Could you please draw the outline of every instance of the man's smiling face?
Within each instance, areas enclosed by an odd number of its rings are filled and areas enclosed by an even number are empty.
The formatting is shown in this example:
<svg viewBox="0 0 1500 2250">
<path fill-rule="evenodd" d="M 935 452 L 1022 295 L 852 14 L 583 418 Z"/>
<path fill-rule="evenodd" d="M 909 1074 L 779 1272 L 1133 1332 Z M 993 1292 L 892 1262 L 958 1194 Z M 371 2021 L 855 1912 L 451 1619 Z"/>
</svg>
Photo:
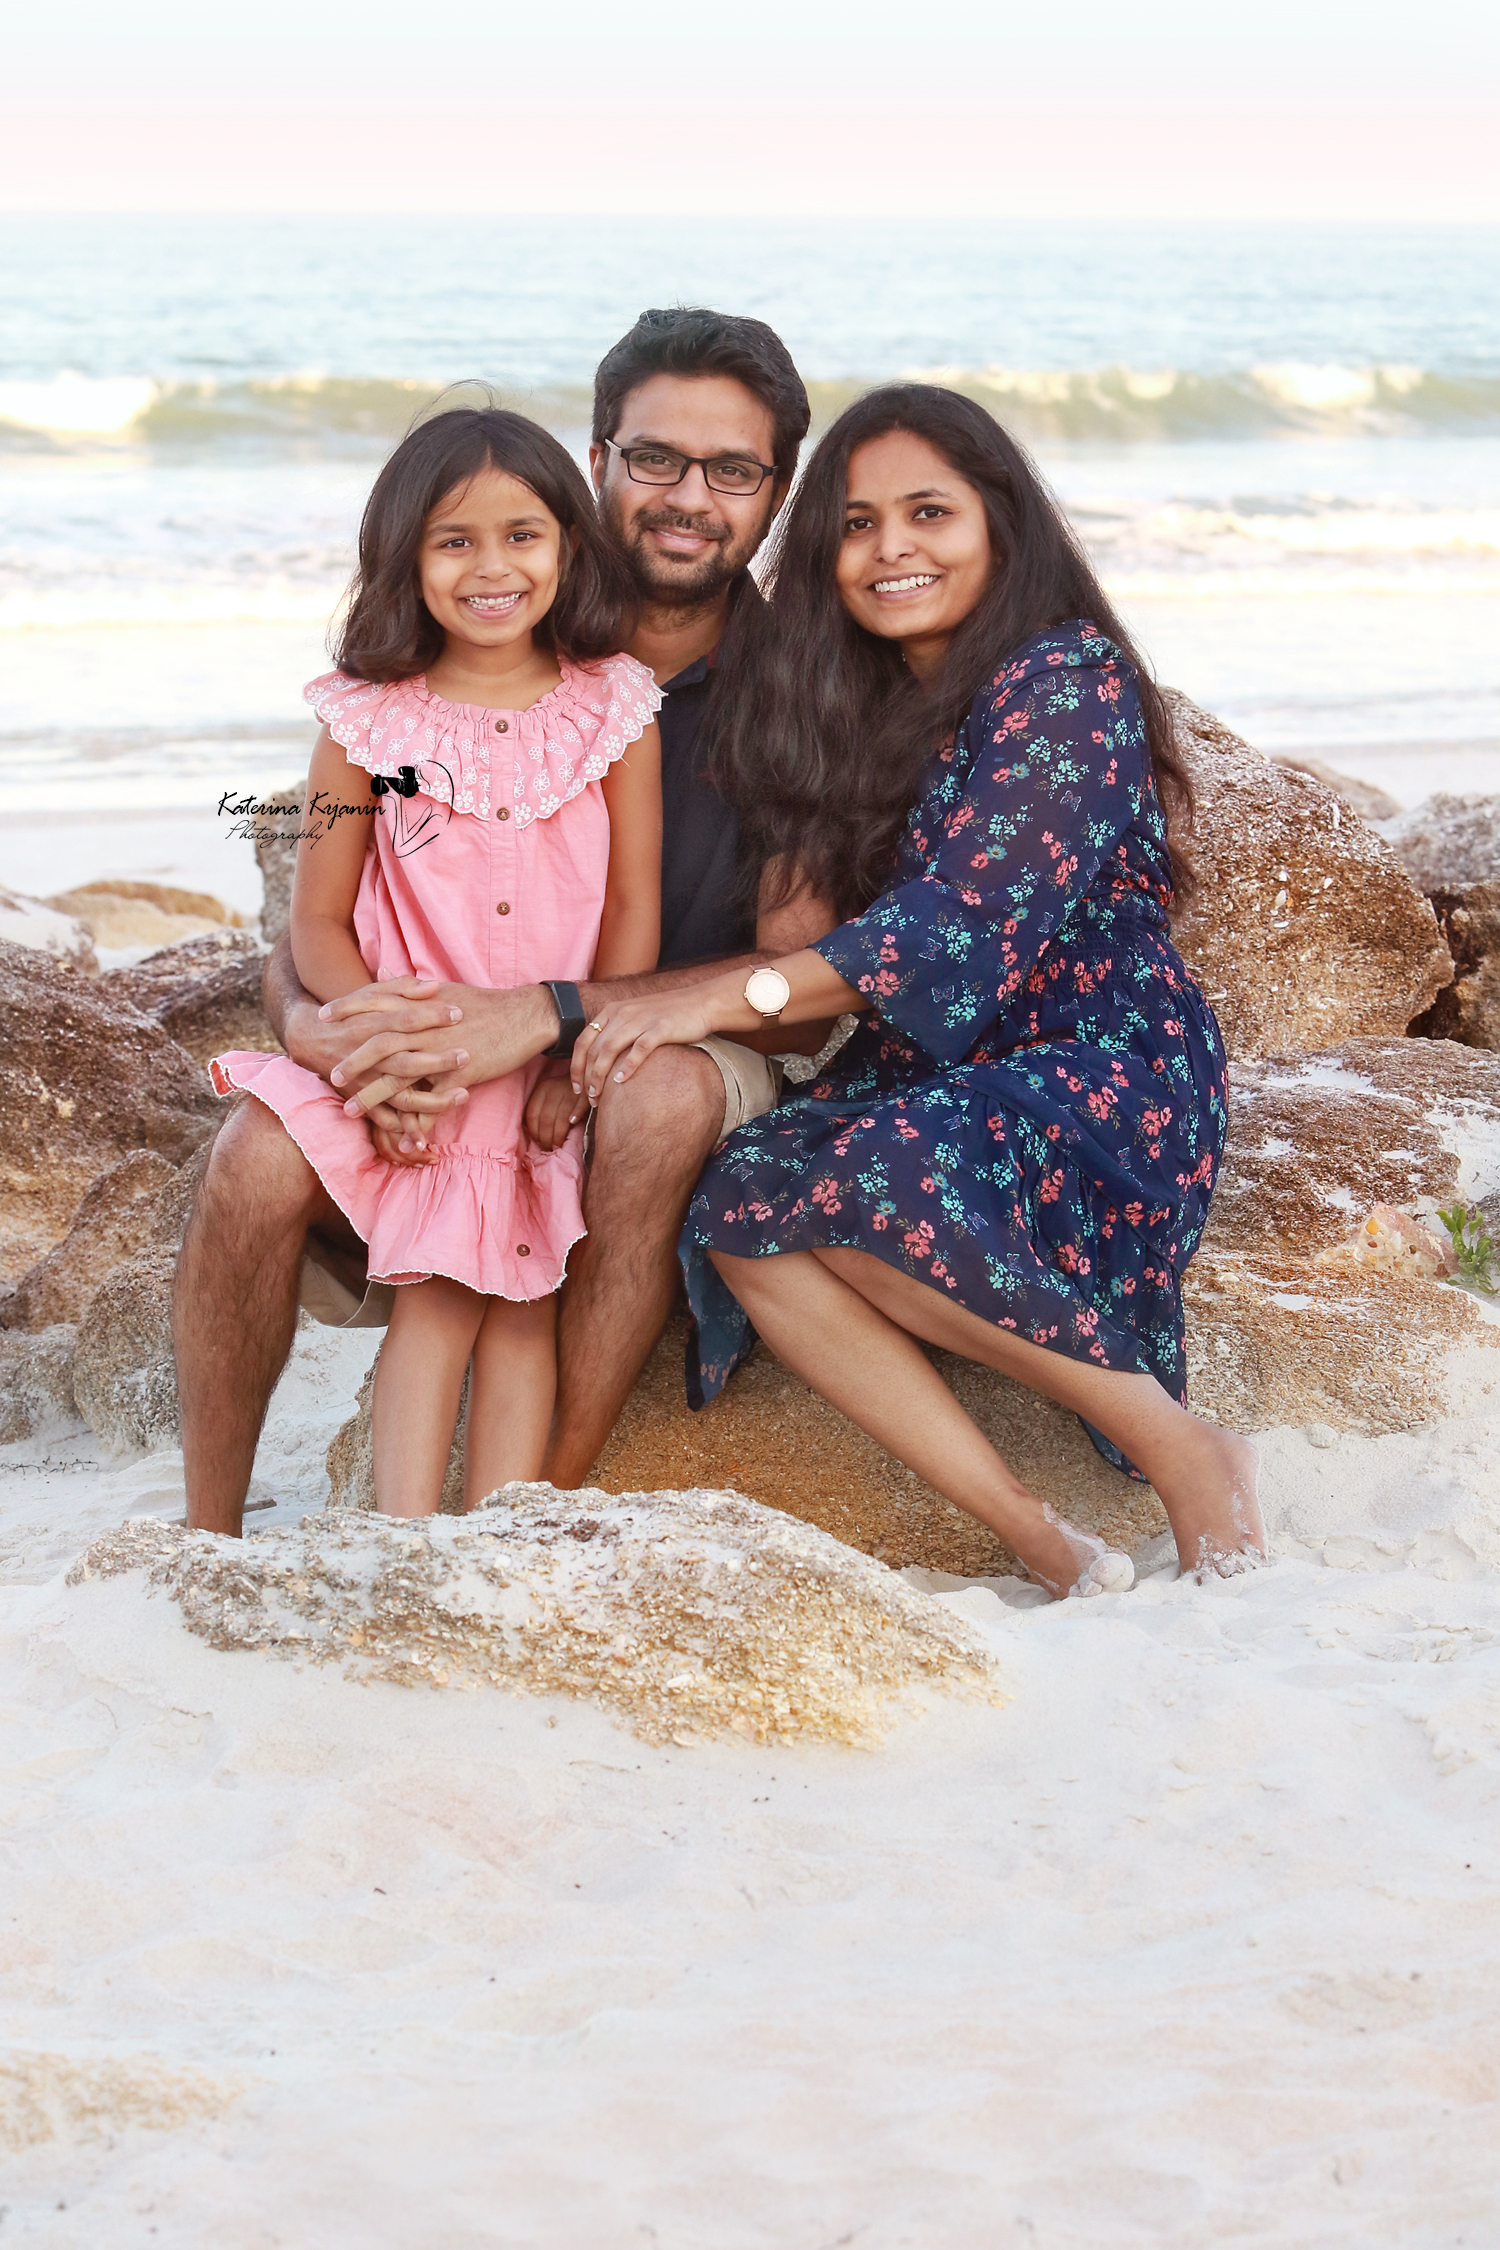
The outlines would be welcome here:
<svg viewBox="0 0 1500 2250">
<path fill-rule="evenodd" d="M 747 564 L 763 540 L 784 492 L 770 477 L 752 494 L 723 493 L 709 489 L 701 467 L 693 466 L 676 486 L 656 486 L 632 481 L 616 448 L 658 445 L 697 460 L 726 458 L 764 464 L 772 462 L 775 431 L 771 410 L 737 378 L 722 376 L 682 377 L 662 374 L 651 377 L 625 396 L 612 446 L 597 444 L 590 449 L 594 478 L 604 520 L 623 548 L 643 600 L 671 607 L 693 607 L 713 601 Z"/>
</svg>

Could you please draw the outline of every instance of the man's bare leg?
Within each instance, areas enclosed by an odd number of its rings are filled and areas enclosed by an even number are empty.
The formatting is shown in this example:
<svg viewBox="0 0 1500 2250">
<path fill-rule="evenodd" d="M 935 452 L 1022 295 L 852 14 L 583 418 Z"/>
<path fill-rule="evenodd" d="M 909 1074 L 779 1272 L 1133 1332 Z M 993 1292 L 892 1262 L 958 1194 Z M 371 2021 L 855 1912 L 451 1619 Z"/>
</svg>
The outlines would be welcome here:
<svg viewBox="0 0 1500 2250">
<path fill-rule="evenodd" d="M 543 1477 L 564 1489 L 580 1484 L 601 1450 L 669 1314 L 678 1285 L 677 1242 L 696 1181 L 723 1130 L 724 1082 L 713 1060 L 697 1050 L 668 1046 L 657 1051 L 629 1082 L 608 1086 L 595 1118 L 593 1157 L 585 1197 L 586 1236 L 571 1252 L 559 1323 L 557 1410 Z"/>
<path fill-rule="evenodd" d="M 186 1230 L 177 1268 L 173 1320 L 189 1526 L 238 1536 L 258 1438 L 267 1405 L 288 1357 L 295 1329 L 299 1275 L 308 1226 L 337 1216 L 315 1172 L 272 1112 L 247 1096 L 219 1133 Z"/>
</svg>

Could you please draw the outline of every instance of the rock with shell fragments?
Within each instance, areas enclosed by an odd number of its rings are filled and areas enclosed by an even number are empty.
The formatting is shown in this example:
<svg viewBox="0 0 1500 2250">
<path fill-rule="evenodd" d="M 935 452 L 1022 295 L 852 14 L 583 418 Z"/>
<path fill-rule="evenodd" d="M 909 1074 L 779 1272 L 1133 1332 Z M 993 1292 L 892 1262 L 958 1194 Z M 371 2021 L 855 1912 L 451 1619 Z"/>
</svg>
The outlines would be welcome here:
<svg viewBox="0 0 1500 2250">
<path fill-rule="evenodd" d="M 178 1247 L 211 1144 L 206 1140 L 182 1168 L 151 1151 L 136 1151 L 95 1181 L 82 1201 L 65 1236 L 23 1276 L 9 1296 L 0 1299 L 0 1327 L 36 1331 L 56 1322 L 79 1322 L 96 1290 L 112 1273 L 146 1249 Z"/>
<path fill-rule="evenodd" d="M 1455 964 L 1455 979 L 1410 1026 L 1414 1035 L 1451 1040 L 1492 1052 L 1500 1051 L 1500 796 L 1438 794 L 1409 812 L 1381 824 L 1381 831 L 1431 902 Z"/>
<path fill-rule="evenodd" d="M 1420 1037 L 1454 1041 L 1479 1049 L 1500 1053 L 1500 882 L 1500 878 L 1459 892 L 1436 890 L 1430 898 L 1455 964 L 1454 983 L 1439 992 L 1432 1006 L 1414 1020 L 1410 1031 Z"/>
<path fill-rule="evenodd" d="M 1322 1049 L 1351 1036 L 1401 1034 L 1453 977 L 1452 963 L 1432 909 L 1387 844 L 1316 778 L 1274 764 L 1180 694 L 1168 693 L 1176 736 L 1198 792 L 1198 819 L 1193 849 L 1200 882 L 1192 907 L 1176 927 L 1176 940 L 1216 1009 L 1230 1055 L 1240 1057 Z"/>
<path fill-rule="evenodd" d="M 46 954 L 91 974 L 98 966 L 91 935 L 82 921 L 47 902 L 0 887 L 0 943 Z"/>
<path fill-rule="evenodd" d="M 267 954 L 252 932 L 224 927 L 163 948 L 130 967 L 109 972 L 98 980 L 97 991 L 106 1001 L 126 1003 L 152 1019 L 202 1065 L 214 1055 L 231 1049 L 277 1052 L 281 1051 L 261 1008 L 261 983 Z"/>
<path fill-rule="evenodd" d="M 1438 793 L 1417 806 L 1382 822 L 1380 831 L 1419 888 L 1426 894 L 1463 892 L 1476 885 L 1500 882 L 1500 795 Z"/>
<path fill-rule="evenodd" d="M 6 1028 L 0 1055 L 0 1176 L 6 1184 L 0 1226 L 0 1273 L 18 1277 L 62 1237 L 91 1183 L 133 1150 L 149 1149 L 180 1165 L 210 1132 L 223 1109 L 199 1066 L 158 1024 L 129 1005 L 101 997 L 94 982 L 41 953 L 0 943 L 0 1016 Z"/>
<path fill-rule="evenodd" d="M 305 779 L 267 789 L 256 802 L 254 829 L 256 855 L 263 881 L 263 904 L 259 927 L 265 945 L 272 946 L 288 931 L 291 895 L 302 809 L 306 792 Z"/>
<path fill-rule="evenodd" d="M 1273 763 L 1288 769 L 1310 775 L 1339 797 L 1361 819 L 1373 825 L 1399 815 L 1402 810 L 1400 803 L 1386 791 L 1375 785 L 1346 774 L 1316 756 L 1296 753 L 1273 753 Z"/>
<path fill-rule="evenodd" d="M 96 1434 L 117 1454 L 160 1451 L 178 1443 L 179 1424 L 171 1314 L 176 1252 L 169 1248 L 153 1248 L 118 1266 L 92 1295 L 78 1327 L 73 1376 L 77 1409 Z"/>
<path fill-rule="evenodd" d="M 242 1544 L 141 1520 L 92 1545 L 68 1575 L 71 1585 L 138 1572 L 179 1604 L 185 1625 L 214 1647 L 336 1666 L 347 1677 L 437 1688 L 483 1687 L 588 1700 L 648 1741 L 686 1744 L 732 1734 L 768 1743 L 810 1738 L 860 1745 L 875 1742 L 896 1717 L 940 1693 L 1001 1702 L 999 1671 L 984 1641 L 968 1624 L 881 1566 L 788 1516 L 728 1492 L 560 1493 L 545 1485 L 510 1485 L 467 1518 L 408 1522 L 337 1511 Z"/>
<path fill-rule="evenodd" d="M 76 1328 L 59 1324 L 32 1334 L 0 1333 L 0 1444 L 53 1436 L 78 1425 L 73 1379 Z"/>
<path fill-rule="evenodd" d="M 222 927 L 237 926 L 240 918 L 213 895 L 147 881 L 113 878 L 88 883 L 52 897 L 47 903 L 76 918 L 87 928 L 96 946 L 117 951 L 145 946 L 167 947 Z"/>
</svg>

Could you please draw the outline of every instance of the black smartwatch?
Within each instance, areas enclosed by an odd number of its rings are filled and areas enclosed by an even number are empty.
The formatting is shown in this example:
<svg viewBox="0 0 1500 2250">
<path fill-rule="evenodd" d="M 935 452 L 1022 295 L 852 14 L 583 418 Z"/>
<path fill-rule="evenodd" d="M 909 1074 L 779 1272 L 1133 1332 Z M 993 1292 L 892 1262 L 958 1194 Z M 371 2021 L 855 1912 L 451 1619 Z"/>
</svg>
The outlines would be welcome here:
<svg viewBox="0 0 1500 2250">
<path fill-rule="evenodd" d="M 576 984 L 562 981 L 544 980 L 544 988 L 552 997 L 560 1018 L 560 1030 L 557 1040 L 543 1052 L 548 1057 L 569 1058 L 587 1022 L 579 989 Z"/>
</svg>

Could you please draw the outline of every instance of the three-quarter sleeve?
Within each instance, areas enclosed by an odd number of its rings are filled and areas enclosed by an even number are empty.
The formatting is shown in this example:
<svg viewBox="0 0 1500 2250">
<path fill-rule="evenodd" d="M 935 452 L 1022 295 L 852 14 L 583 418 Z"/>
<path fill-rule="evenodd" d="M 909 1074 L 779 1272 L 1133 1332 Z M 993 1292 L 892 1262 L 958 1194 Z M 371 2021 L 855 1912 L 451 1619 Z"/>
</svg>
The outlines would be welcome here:
<svg viewBox="0 0 1500 2250">
<path fill-rule="evenodd" d="M 924 804 L 929 830 L 914 838 L 927 864 L 813 947 L 885 1019 L 940 1063 L 956 1064 L 1020 992 L 1053 933 L 1094 882 L 1140 814 L 1150 755 L 1133 666 L 1097 638 L 1062 652 L 1054 644 L 1017 661 L 980 691 L 956 745 L 953 783 Z"/>
</svg>

